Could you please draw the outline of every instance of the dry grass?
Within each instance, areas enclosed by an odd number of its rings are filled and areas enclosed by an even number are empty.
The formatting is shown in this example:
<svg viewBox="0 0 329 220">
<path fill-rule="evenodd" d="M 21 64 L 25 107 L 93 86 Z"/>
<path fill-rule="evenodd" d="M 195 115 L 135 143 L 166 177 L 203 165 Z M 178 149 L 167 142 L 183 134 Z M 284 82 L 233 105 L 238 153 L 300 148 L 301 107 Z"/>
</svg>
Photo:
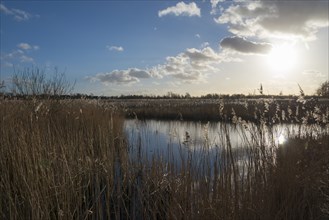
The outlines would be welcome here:
<svg viewBox="0 0 329 220">
<path fill-rule="evenodd" d="M 221 99 L 189 99 L 149 100 L 113 100 L 112 102 L 124 110 L 126 117 L 135 118 L 136 116 L 140 119 L 184 120 L 205 121 L 220 121 L 231 122 L 234 116 L 236 115 L 247 121 L 259 123 L 262 116 L 269 124 L 282 123 L 316 123 L 326 125 L 329 121 L 329 100 L 323 100 L 321 101 L 314 99 L 305 100 L 303 97 L 294 99 L 282 100 L 273 98 L 259 99 L 243 99 L 239 100 Z"/>
<path fill-rule="evenodd" d="M 265 115 L 260 113 L 259 123 L 245 122 L 234 115 L 236 126 L 246 127 L 253 135 L 245 138 L 242 149 L 244 157 L 232 148 L 228 129 L 223 125 L 220 131 L 221 140 L 216 149 L 208 149 L 206 143 L 201 154 L 189 153 L 179 164 L 173 163 L 175 155 L 165 155 L 146 160 L 131 157 L 123 133 L 123 118 L 105 103 L 88 103 L 84 101 L 65 102 L 61 101 L 2 101 L 0 107 L 0 126 L 1 130 L 0 143 L 0 218 L 5 219 L 297 219 L 329 219 L 329 141 L 328 130 L 314 131 L 316 136 L 298 136 L 290 139 L 283 145 L 278 147 L 274 144 L 265 144 L 266 128 L 268 124 Z"/>
<path fill-rule="evenodd" d="M 2 102 L 0 111 L 1 117 L 0 165 L 1 173 L 1 219 L 83 219 L 91 214 L 98 218 L 102 209 L 101 198 L 104 193 L 110 193 L 115 183 L 113 179 L 116 157 L 123 158 L 126 154 L 123 150 L 123 140 L 121 134 L 122 119 L 110 110 L 102 109 L 82 103 L 68 104 L 38 102 L 32 103 L 32 101 L 28 103 L 22 102 Z"/>
</svg>

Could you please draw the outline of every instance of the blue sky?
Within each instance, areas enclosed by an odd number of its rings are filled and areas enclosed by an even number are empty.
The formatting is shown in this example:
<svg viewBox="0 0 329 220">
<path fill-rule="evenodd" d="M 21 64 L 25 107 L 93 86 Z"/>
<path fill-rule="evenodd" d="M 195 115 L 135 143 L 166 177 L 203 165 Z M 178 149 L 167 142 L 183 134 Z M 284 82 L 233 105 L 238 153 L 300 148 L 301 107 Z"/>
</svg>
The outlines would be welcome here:
<svg viewBox="0 0 329 220">
<path fill-rule="evenodd" d="M 328 79 L 328 1 L 253 1 L 241 2 L 213 0 L 209 1 L 53 1 L 1 1 L 0 10 L 1 25 L 0 29 L 1 45 L 1 78 L 8 85 L 14 68 L 20 68 L 36 66 L 50 70 L 56 67 L 65 72 L 69 80 L 76 80 L 75 92 L 100 95 L 141 94 L 165 94 L 169 91 L 184 94 L 188 92 L 193 95 L 212 93 L 232 94 L 237 93 L 255 93 L 261 82 L 267 94 L 297 94 L 299 90 L 297 83 L 301 85 L 307 94 L 312 94 L 320 83 Z"/>
</svg>

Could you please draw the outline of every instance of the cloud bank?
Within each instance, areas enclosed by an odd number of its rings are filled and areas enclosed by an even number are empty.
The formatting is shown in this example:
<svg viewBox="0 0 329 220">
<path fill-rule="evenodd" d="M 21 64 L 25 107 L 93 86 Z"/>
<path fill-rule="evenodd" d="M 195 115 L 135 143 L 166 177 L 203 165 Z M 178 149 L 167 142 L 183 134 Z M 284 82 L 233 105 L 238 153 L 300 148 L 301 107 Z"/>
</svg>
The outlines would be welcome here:
<svg viewBox="0 0 329 220">
<path fill-rule="evenodd" d="M 167 57 L 165 63 L 160 65 L 154 66 L 150 68 L 144 69 L 132 68 L 125 70 L 115 70 L 110 72 L 104 73 L 99 73 L 91 77 L 87 77 L 88 80 L 93 81 L 99 81 L 105 84 L 113 83 L 118 84 L 130 84 L 140 82 L 141 79 L 156 78 L 171 77 L 185 83 L 197 83 L 204 82 L 208 74 L 215 72 L 220 70 L 215 66 L 219 63 L 225 61 L 224 57 L 209 47 L 206 47 L 200 50 L 195 48 L 190 48 L 183 52 L 175 56 L 171 56 Z"/>
<path fill-rule="evenodd" d="M 216 23 L 229 25 L 229 31 L 234 34 L 241 36 L 256 36 L 262 38 L 274 37 L 277 38 L 293 38 L 305 40 L 312 40 L 316 39 L 316 32 L 321 28 L 328 27 L 329 23 L 328 18 L 328 1 L 317 0 L 311 1 L 293 1 L 279 0 L 277 1 L 250 1 L 237 4 L 238 3 L 232 3 L 229 7 L 225 9 L 219 17 L 215 18 Z"/>
<path fill-rule="evenodd" d="M 186 51 L 175 56 L 171 56 L 167 57 L 165 63 L 160 65 L 154 66 L 150 68 L 144 69 L 132 68 L 125 70 L 115 70 L 110 72 L 104 73 L 98 73 L 94 76 L 90 77 L 87 77 L 88 80 L 93 81 L 99 81 L 106 84 L 110 83 L 121 84 L 130 84 L 140 82 L 141 79 L 156 78 L 171 77 L 181 81 L 185 83 L 195 83 L 204 82 L 208 74 L 214 72 L 219 71 L 218 67 L 215 65 L 225 60 L 222 55 L 216 52 L 212 49 L 209 46 L 200 50 L 199 49 L 191 48 L 187 49 Z"/>
<path fill-rule="evenodd" d="M 201 12 L 200 8 L 195 4 L 197 3 L 192 2 L 188 4 L 187 4 L 183 2 L 180 2 L 175 5 L 176 6 L 169 7 L 165 9 L 158 12 L 158 16 L 160 17 L 168 15 L 183 16 L 187 16 L 191 17 L 192 16 L 196 16 L 200 17 L 201 16 Z"/>
</svg>

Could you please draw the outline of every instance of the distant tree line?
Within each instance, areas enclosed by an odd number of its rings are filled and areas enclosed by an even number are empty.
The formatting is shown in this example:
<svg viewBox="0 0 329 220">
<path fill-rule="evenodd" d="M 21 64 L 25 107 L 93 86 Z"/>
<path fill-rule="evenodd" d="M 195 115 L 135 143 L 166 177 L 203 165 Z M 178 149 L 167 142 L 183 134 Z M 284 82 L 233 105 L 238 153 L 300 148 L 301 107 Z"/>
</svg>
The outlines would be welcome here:
<svg viewBox="0 0 329 220">
<path fill-rule="evenodd" d="M 51 73 L 45 71 L 47 70 L 37 67 L 30 67 L 32 68 L 17 69 L 19 70 L 14 69 L 11 80 L 11 85 L 10 92 L 5 92 L 6 85 L 5 85 L 4 81 L 0 82 L 0 93 L 3 97 L 24 99 L 25 98 L 39 98 L 44 99 L 44 98 L 67 99 L 218 99 L 222 98 L 227 99 L 264 98 L 274 97 L 278 99 L 289 99 L 296 96 L 290 95 L 282 95 L 282 91 L 278 96 L 268 95 L 264 95 L 262 83 L 260 84 L 259 93 L 258 95 L 254 94 L 231 94 L 233 95 L 225 94 L 209 93 L 209 94 L 198 96 L 192 96 L 187 92 L 183 95 L 169 91 L 166 95 L 135 95 L 137 94 L 114 96 L 97 96 L 90 94 L 72 93 L 74 88 L 75 83 L 71 83 L 66 79 L 65 72 L 59 72 L 56 67 Z M 329 97 L 329 81 L 325 81 L 320 85 L 315 94 L 322 97 Z M 298 84 L 301 96 L 305 96 L 305 95 L 300 85 Z M 310 98 L 315 96 L 306 96 Z"/>
<path fill-rule="evenodd" d="M 283 99 L 293 99 L 299 96 L 294 95 L 284 95 L 280 96 L 266 95 L 256 95 L 234 94 L 231 95 L 227 94 L 209 94 L 198 96 L 190 96 L 186 97 L 185 95 L 177 95 L 173 96 L 163 95 L 131 95 L 109 96 L 100 96 L 88 94 L 78 93 L 55 95 L 44 94 L 32 95 L 19 94 L 15 93 L 8 92 L 1 95 L 3 98 L 12 99 L 71 99 L 87 99 L 110 100 L 124 100 L 153 99 L 151 100 L 160 99 L 192 99 L 225 99 L 229 100 L 252 99 L 268 98 Z M 305 98 L 317 98 L 320 96 L 305 96 Z"/>
</svg>

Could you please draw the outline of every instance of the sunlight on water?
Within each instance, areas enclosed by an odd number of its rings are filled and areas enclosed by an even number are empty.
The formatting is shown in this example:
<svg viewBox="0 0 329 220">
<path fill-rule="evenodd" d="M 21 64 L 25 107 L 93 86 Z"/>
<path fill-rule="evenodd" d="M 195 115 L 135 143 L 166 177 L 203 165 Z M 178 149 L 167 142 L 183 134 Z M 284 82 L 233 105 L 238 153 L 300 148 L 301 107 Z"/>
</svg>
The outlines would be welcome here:
<svg viewBox="0 0 329 220">
<path fill-rule="evenodd" d="M 279 124 L 272 127 L 266 127 L 261 130 L 255 125 L 250 123 L 246 126 L 237 126 L 231 123 L 211 122 L 205 123 L 199 122 L 147 120 L 143 121 L 128 119 L 124 123 L 125 132 L 129 145 L 130 153 L 135 156 L 139 153 L 146 158 L 151 158 L 155 155 L 161 157 L 168 155 L 183 157 L 187 156 L 189 152 L 204 152 L 204 150 L 209 150 L 209 152 L 215 152 L 219 149 L 227 148 L 228 139 L 230 144 L 234 150 L 243 152 L 248 146 L 256 146 L 259 140 L 264 141 L 264 144 L 269 147 L 274 146 L 278 147 L 285 144 L 289 138 L 298 137 L 304 137 L 311 136 L 316 137 L 313 132 L 317 129 L 321 129 L 321 127 L 313 126 L 311 130 L 308 125 L 288 124 Z"/>
</svg>

